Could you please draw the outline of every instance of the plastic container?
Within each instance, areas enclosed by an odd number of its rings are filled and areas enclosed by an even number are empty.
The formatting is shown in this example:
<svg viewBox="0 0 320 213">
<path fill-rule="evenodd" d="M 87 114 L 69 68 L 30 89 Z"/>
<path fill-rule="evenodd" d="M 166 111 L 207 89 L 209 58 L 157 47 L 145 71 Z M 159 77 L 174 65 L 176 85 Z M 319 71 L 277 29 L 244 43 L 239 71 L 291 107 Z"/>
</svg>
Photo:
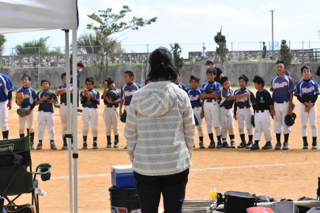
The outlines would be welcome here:
<svg viewBox="0 0 320 213">
<path fill-rule="evenodd" d="M 135 181 L 133 173 L 132 165 L 125 165 L 121 166 L 112 166 L 111 169 L 112 185 L 118 188 L 134 188 L 135 186 Z"/>
<path fill-rule="evenodd" d="M 140 213 L 140 204 L 137 190 L 134 188 L 119 189 L 119 188 L 113 186 L 109 188 L 111 209 L 111 212 L 120 213 Z"/>
</svg>

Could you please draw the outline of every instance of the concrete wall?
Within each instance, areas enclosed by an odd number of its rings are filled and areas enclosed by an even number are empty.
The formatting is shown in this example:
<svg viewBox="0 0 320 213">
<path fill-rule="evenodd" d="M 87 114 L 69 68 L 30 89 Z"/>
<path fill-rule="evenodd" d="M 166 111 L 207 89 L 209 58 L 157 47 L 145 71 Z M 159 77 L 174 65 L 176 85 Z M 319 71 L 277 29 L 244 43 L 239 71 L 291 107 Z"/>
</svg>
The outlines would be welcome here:
<svg viewBox="0 0 320 213">
<path fill-rule="evenodd" d="M 232 85 L 238 85 L 238 79 L 241 74 L 244 74 L 248 76 L 250 80 L 249 84 L 252 85 L 252 80 L 255 75 L 261 75 L 265 80 L 267 85 L 269 85 L 271 81 L 276 75 L 276 65 L 271 63 L 249 63 L 245 64 L 241 63 L 242 64 L 224 64 L 222 68 L 224 75 L 228 76 Z M 126 70 L 130 70 L 134 72 L 135 76 L 134 81 L 143 85 L 147 74 L 150 69 L 146 66 L 117 66 L 109 67 L 109 72 L 108 76 L 113 78 L 117 87 L 124 85 L 123 74 Z M 201 84 L 206 82 L 206 66 L 199 64 L 194 64 L 190 65 L 186 65 L 180 69 L 181 75 L 181 80 L 188 88 L 190 75 L 198 76 L 201 80 Z M 53 88 L 56 88 L 61 85 L 61 74 L 66 70 L 63 68 L 40 68 L 39 73 L 39 79 L 49 79 Z M 30 68 L 25 68 L 21 69 L 15 68 L 17 69 L 6 69 L 0 70 L 1 73 L 8 75 L 13 82 L 16 88 L 21 87 L 21 78 L 23 74 L 27 74 L 32 77 L 34 73 L 34 69 Z M 85 78 L 89 76 L 94 77 L 97 87 L 103 86 L 103 78 L 99 74 L 99 69 L 95 67 L 84 68 L 81 74 L 81 87 L 84 87 Z M 297 83 L 302 80 L 300 73 L 301 64 L 293 64 L 290 69 L 289 72 L 295 83 Z M 320 63 L 310 63 L 309 65 L 315 73 L 320 64 Z M 313 79 L 320 83 L 320 78 L 317 77 L 314 72 Z M 35 87 L 35 82 L 32 82 L 32 87 Z"/>
</svg>

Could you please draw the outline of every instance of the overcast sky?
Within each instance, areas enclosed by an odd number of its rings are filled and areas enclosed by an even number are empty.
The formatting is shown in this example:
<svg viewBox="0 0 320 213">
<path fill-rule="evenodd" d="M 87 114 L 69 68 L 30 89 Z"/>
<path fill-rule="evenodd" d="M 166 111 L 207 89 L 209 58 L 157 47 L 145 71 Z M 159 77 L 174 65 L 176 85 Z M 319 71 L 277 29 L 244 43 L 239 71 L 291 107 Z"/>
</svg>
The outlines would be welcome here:
<svg viewBox="0 0 320 213">
<path fill-rule="evenodd" d="M 320 7 L 320 1 L 313 0 L 295 1 L 288 0 L 268 1 L 246 0 L 241 1 L 237 0 L 214 1 L 210 0 L 193 1 L 189 0 L 125 0 L 121 1 L 113 0 L 79 0 L 79 15 L 80 23 L 78 35 L 86 31 L 86 24 L 93 22 L 86 16 L 101 9 L 112 8 L 115 13 L 124 5 L 128 5 L 133 10 L 128 15 L 127 21 L 133 16 L 142 17 L 146 19 L 156 16 L 158 17 L 157 23 L 141 28 L 137 31 L 128 31 L 121 36 L 122 43 L 127 52 L 146 52 L 146 44 L 150 44 L 149 48 L 153 49 L 161 45 L 170 44 L 175 42 L 180 43 L 184 51 L 189 50 L 200 51 L 202 43 L 206 43 L 208 50 L 214 50 L 213 37 L 219 31 L 221 26 L 223 32 L 227 37 L 227 42 L 233 42 L 233 50 L 260 49 L 260 41 L 271 42 L 271 9 L 275 10 L 274 17 L 274 32 L 275 41 L 280 41 L 284 39 L 291 41 L 291 49 L 302 48 L 301 42 L 305 42 L 305 48 L 309 47 L 309 41 L 311 41 L 311 48 L 320 48 L 320 43 L 318 29 L 320 31 L 318 11 Z M 7 42 L 4 47 L 10 48 L 22 43 L 43 37 L 50 36 L 49 42 L 52 47 L 57 47 L 64 46 L 64 33 L 58 29 L 53 31 L 34 32 L 15 34 L 6 34 Z M 228 48 L 231 49 L 231 43 L 228 43 Z"/>
</svg>

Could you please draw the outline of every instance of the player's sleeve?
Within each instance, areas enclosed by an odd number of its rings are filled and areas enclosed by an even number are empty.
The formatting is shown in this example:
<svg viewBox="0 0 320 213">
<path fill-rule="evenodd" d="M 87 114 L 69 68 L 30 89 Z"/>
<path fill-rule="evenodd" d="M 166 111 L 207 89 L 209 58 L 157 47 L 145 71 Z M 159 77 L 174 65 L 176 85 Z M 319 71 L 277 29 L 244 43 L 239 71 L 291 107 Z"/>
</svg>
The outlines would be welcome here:
<svg viewBox="0 0 320 213">
<path fill-rule="evenodd" d="M 317 82 L 313 82 L 315 83 L 315 88 L 314 95 L 319 95 L 320 94 L 319 89 Z"/>
<path fill-rule="evenodd" d="M 185 92 L 186 90 L 186 88 L 184 84 L 182 84 L 182 87 Z"/>
<path fill-rule="evenodd" d="M 125 129 L 124 134 L 125 137 L 127 142 L 127 151 L 130 157 L 130 160 L 133 161 L 134 157 L 134 151 L 137 141 L 138 136 L 137 129 L 137 112 L 135 109 L 135 107 L 131 106 L 128 111 L 127 113 Z"/>
<path fill-rule="evenodd" d="M 294 92 L 296 90 L 295 85 L 291 77 L 287 77 L 289 78 L 289 92 Z"/>
<path fill-rule="evenodd" d="M 84 96 L 84 94 L 82 90 L 80 93 L 80 99 L 82 100 Z"/>
<path fill-rule="evenodd" d="M 14 90 L 15 89 L 13 84 L 9 78 L 10 77 L 5 76 L 6 84 L 7 89 L 9 92 Z"/>
<path fill-rule="evenodd" d="M 271 81 L 270 90 L 272 92 L 274 92 L 273 85 L 273 80 Z"/>
<path fill-rule="evenodd" d="M 216 93 L 220 94 L 221 92 L 221 87 L 220 83 L 217 82 L 215 90 L 215 94 Z"/>
<path fill-rule="evenodd" d="M 226 99 L 227 101 L 231 101 L 230 100 L 233 96 L 233 94 L 229 91 L 227 91 L 223 90 L 221 94 L 222 94 L 222 97 Z"/>
<path fill-rule="evenodd" d="M 100 100 L 99 96 L 100 98 L 100 93 L 97 91 L 96 97 L 95 97 L 98 103 L 99 104 L 100 104 Z"/>
<path fill-rule="evenodd" d="M 124 87 L 122 87 L 121 90 L 121 99 L 122 99 L 126 98 L 124 96 Z"/>
<path fill-rule="evenodd" d="M 252 105 L 255 105 L 256 103 L 256 99 L 253 93 L 252 92 L 251 90 L 250 93 L 250 98 Z"/>
<path fill-rule="evenodd" d="M 120 90 L 117 90 L 118 96 L 117 101 L 120 101 L 121 99 L 121 94 Z"/>
<path fill-rule="evenodd" d="M 299 82 L 297 85 L 296 89 L 294 93 L 294 96 L 298 96 L 296 97 L 301 96 L 301 89 L 300 89 L 302 82 Z"/>
<path fill-rule="evenodd" d="M 37 99 L 37 95 L 35 90 L 32 90 L 31 93 L 32 93 L 32 97 L 34 101 L 34 103 Z"/>
<path fill-rule="evenodd" d="M 273 105 L 273 98 L 272 100 L 271 96 L 269 92 L 266 92 L 264 96 L 265 96 L 265 101 L 266 101 L 268 105 Z"/>
</svg>

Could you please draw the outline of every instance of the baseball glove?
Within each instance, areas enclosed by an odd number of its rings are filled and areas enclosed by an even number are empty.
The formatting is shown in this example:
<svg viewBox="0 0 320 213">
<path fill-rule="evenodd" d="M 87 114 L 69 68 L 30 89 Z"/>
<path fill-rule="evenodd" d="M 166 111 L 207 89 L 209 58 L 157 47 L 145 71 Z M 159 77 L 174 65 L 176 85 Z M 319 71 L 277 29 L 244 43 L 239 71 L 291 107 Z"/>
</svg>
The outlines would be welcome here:
<svg viewBox="0 0 320 213">
<path fill-rule="evenodd" d="M 312 101 L 313 97 L 313 95 L 309 93 L 308 93 L 304 95 L 303 98 L 304 102 L 307 102 L 308 103 Z"/>
<path fill-rule="evenodd" d="M 215 92 L 214 88 L 207 88 L 206 91 L 207 94 L 210 94 Z"/>
<path fill-rule="evenodd" d="M 254 115 L 251 115 L 251 123 L 254 128 L 255 126 L 255 124 Z"/>
<path fill-rule="evenodd" d="M 126 123 L 126 118 L 127 114 L 125 109 L 122 115 L 121 114 L 120 120 L 121 122 Z"/>
<path fill-rule="evenodd" d="M 55 93 L 49 90 L 48 91 L 44 91 L 43 94 L 43 96 L 48 96 L 49 97 L 48 100 L 52 100 L 53 99 L 55 94 L 53 94 Z M 43 103 L 49 103 L 47 101 L 43 101 Z"/>
<path fill-rule="evenodd" d="M 17 105 L 22 106 L 24 101 L 24 93 L 22 92 L 18 92 L 20 93 L 16 93 L 16 101 Z"/>
<path fill-rule="evenodd" d="M 111 99 L 112 101 L 116 101 L 118 98 L 118 92 L 115 90 L 108 90 L 107 93 L 107 97 Z"/>
<path fill-rule="evenodd" d="M 295 122 L 295 120 L 293 116 L 291 116 L 288 114 L 285 118 L 285 122 L 287 126 L 293 126 Z"/>
<path fill-rule="evenodd" d="M 22 108 L 21 109 L 17 109 L 17 113 L 19 116 L 20 117 L 25 117 L 26 116 L 28 111 L 26 109 Z"/>
</svg>

